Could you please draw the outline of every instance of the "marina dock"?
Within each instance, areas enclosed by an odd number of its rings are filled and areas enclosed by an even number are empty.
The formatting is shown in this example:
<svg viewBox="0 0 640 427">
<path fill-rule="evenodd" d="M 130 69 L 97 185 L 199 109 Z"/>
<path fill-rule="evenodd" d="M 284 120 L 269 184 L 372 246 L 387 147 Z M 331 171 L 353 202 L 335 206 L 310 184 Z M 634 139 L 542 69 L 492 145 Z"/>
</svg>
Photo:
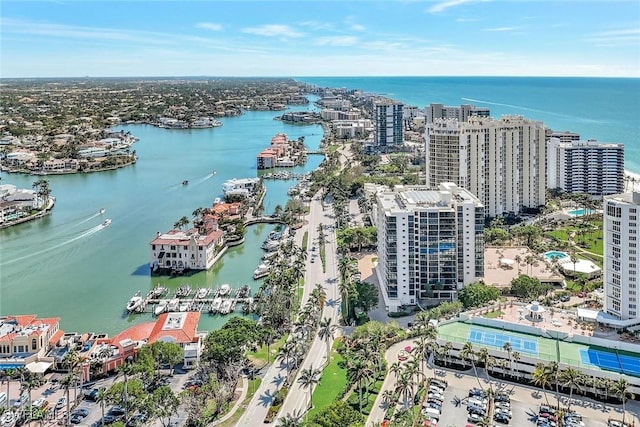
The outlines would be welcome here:
<svg viewBox="0 0 640 427">
<path fill-rule="evenodd" d="M 231 289 L 227 284 L 217 289 L 205 288 L 193 289 L 188 285 L 181 285 L 177 290 L 170 294 L 166 288 L 158 286 L 149 292 L 134 309 L 128 313 L 150 313 L 156 316 L 168 312 L 178 312 L 195 311 L 225 315 L 239 311 L 246 314 L 253 310 L 253 300 L 250 287 L 246 285 L 238 289 Z"/>
</svg>

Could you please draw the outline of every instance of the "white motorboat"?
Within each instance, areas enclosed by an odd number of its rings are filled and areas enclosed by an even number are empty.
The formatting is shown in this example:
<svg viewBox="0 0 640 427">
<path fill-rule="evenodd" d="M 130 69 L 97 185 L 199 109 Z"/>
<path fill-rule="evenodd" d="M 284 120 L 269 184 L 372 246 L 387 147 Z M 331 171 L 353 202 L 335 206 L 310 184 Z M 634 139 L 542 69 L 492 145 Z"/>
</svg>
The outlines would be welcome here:
<svg viewBox="0 0 640 427">
<path fill-rule="evenodd" d="M 213 300 L 213 301 L 209 311 L 212 313 L 215 313 L 219 311 L 223 301 L 224 300 L 220 297 L 218 297 Z"/>
<path fill-rule="evenodd" d="M 191 302 L 185 302 L 187 301 L 180 303 L 178 310 L 181 312 L 185 312 L 188 311 L 191 305 Z"/>
<path fill-rule="evenodd" d="M 264 250 L 268 252 L 274 251 L 277 250 L 280 244 L 280 241 L 274 240 L 270 240 L 268 241 L 263 243 L 262 248 Z"/>
<path fill-rule="evenodd" d="M 151 290 L 149 294 L 151 298 L 157 298 L 167 293 L 169 289 L 165 287 L 158 284 L 158 285 Z"/>
<path fill-rule="evenodd" d="M 223 301 L 219 311 L 222 314 L 229 314 L 231 310 L 231 307 L 233 302 L 231 299 L 227 299 Z"/>
<path fill-rule="evenodd" d="M 98 215 L 101 215 L 105 213 L 107 211 L 103 208 L 101 208 L 98 213 L 100 214 Z"/>
<path fill-rule="evenodd" d="M 180 301 L 178 298 L 174 298 L 170 300 L 169 301 L 167 305 L 167 311 L 171 312 L 173 311 L 177 311 L 179 307 Z"/>
<path fill-rule="evenodd" d="M 111 219 L 107 219 L 101 224 L 105 227 L 109 226 L 111 223 Z"/>
<path fill-rule="evenodd" d="M 127 312 L 131 312 L 139 308 L 143 301 L 143 299 L 140 295 L 140 291 L 138 291 L 128 302 L 126 306 Z"/>
<path fill-rule="evenodd" d="M 168 300 L 160 300 L 157 306 L 155 307 L 154 312 L 154 313 L 156 316 L 166 311 L 168 303 Z"/>
<path fill-rule="evenodd" d="M 277 256 L 278 254 L 278 252 L 266 252 L 261 256 L 261 260 L 264 261 L 270 260 Z"/>
<path fill-rule="evenodd" d="M 207 288 L 199 288 L 196 293 L 195 297 L 198 299 L 202 299 L 206 297 L 208 295 L 209 291 L 209 289 Z"/>
<path fill-rule="evenodd" d="M 231 290 L 231 288 L 229 284 L 224 284 L 220 287 L 219 291 L 219 295 L 222 296 L 228 295 Z"/>
<path fill-rule="evenodd" d="M 254 280 L 256 280 L 262 277 L 264 277 L 268 275 L 270 271 L 271 267 L 268 265 L 263 263 L 258 266 L 254 272 L 253 276 Z"/>
</svg>

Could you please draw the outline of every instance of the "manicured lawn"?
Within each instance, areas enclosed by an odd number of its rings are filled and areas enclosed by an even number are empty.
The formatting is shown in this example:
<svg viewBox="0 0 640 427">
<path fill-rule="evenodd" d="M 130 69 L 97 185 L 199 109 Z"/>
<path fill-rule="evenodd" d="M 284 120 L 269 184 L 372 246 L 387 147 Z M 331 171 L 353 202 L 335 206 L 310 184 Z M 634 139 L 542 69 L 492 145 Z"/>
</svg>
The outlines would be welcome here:
<svg viewBox="0 0 640 427">
<path fill-rule="evenodd" d="M 263 345 L 255 352 L 248 352 L 247 356 L 255 365 L 259 367 L 263 366 L 268 363 L 267 352 L 267 346 Z M 269 346 L 269 348 L 271 355 L 268 361 L 272 362 L 277 355 L 281 346 L 284 344 L 288 336 L 289 335 L 285 335 L 274 343 Z"/>
<path fill-rule="evenodd" d="M 342 356 L 332 349 L 331 363 L 324 369 L 321 379 L 312 396 L 313 408 L 309 413 L 309 420 L 317 412 L 331 403 L 337 400 L 339 395 L 343 392 L 347 384 L 346 370 L 339 367 L 339 363 L 343 360 Z"/>
<path fill-rule="evenodd" d="M 499 310 L 495 310 L 487 313 L 483 315 L 483 317 L 490 318 L 496 318 L 500 317 L 503 313 L 503 312 Z"/>
</svg>

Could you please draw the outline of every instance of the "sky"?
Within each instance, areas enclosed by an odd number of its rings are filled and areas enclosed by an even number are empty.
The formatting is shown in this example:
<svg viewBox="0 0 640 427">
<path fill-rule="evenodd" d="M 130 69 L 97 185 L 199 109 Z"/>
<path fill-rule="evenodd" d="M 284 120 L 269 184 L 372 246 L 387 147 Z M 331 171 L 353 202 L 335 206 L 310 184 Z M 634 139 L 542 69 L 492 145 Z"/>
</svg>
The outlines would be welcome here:
<svg viewBox="0 0 640 427">
<path fill-rule="evenodd" d="M 557 1 L 537 0 L 421 0 L 229 1 L 96 1 L 90 0 L 54 1 L 2 0 L 0 4 L 0 77 L 70 77 L 189 76 L 272 76 L 293 77 L 316 76 L 545 76 L 640 77 L 640 1 L 590 0 Z"/>
</svg>

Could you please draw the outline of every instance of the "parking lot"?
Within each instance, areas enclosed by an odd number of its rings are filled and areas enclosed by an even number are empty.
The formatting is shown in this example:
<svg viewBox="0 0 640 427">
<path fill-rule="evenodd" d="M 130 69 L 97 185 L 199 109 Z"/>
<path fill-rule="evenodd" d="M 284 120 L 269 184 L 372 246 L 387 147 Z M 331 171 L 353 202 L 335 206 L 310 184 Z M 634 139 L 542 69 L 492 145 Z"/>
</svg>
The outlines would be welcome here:
<svg viewBox="0 0 640 427">
<path fill-rule="evenodd" d="M 38 421 L 31 422 L 28 426 L 50 426 L 63 425 L 66 417 L 66 404 L 61 405 L 57 410 L 56 405 L 62 397 L 66 399 L 66 392 L 59 384 L 57 380 L 61 376 L 54 374 L 48 374 L 46 384 L 31 391 L 31 398 L 33 403 L 40 399 L 44 399 L 50 409 L 47 417 L 42 424 Z M 69 389 L 71 414 L 79 410 L 87 410 L 87 416 L 78 416 L 73 424 L 80 426 L 98 426 L 102 417 L 101 405 L 94 401 L 83 397 L 83 390 L 79 387 L 75 389 Z M 176 370 L 173 376 L 168 379 L 168 385 L 176 392 L 182 391 L 182 386 L 187 380 L 191 372 Z M 20 396 L 19 381 L 9 381 L 9 399 L 8 403 L 10 408 L 16 408 L 14 405 Z M 183 410 L 179 409 L 178 414 L 171 419 L 173 425 L 184 425 L 187 417 Z M 114 376 L 99 381 L 92 385 L 88 391 L 94 388 L 108 387 L 114 383 Z M 105 415 L 109 413 L 113 406 L 105 403 Z M 0 387 L 3 392 L 7 392 L 7 385 L 5 381 Z M 155 423 L 145 423 L 145 425 L 160 425 L 159 421 Z M 78 404 L 74 407 L 73 403 L 77 395 Z M 29 403 L 24 403 L 25 407 Z"/>
</svg>

